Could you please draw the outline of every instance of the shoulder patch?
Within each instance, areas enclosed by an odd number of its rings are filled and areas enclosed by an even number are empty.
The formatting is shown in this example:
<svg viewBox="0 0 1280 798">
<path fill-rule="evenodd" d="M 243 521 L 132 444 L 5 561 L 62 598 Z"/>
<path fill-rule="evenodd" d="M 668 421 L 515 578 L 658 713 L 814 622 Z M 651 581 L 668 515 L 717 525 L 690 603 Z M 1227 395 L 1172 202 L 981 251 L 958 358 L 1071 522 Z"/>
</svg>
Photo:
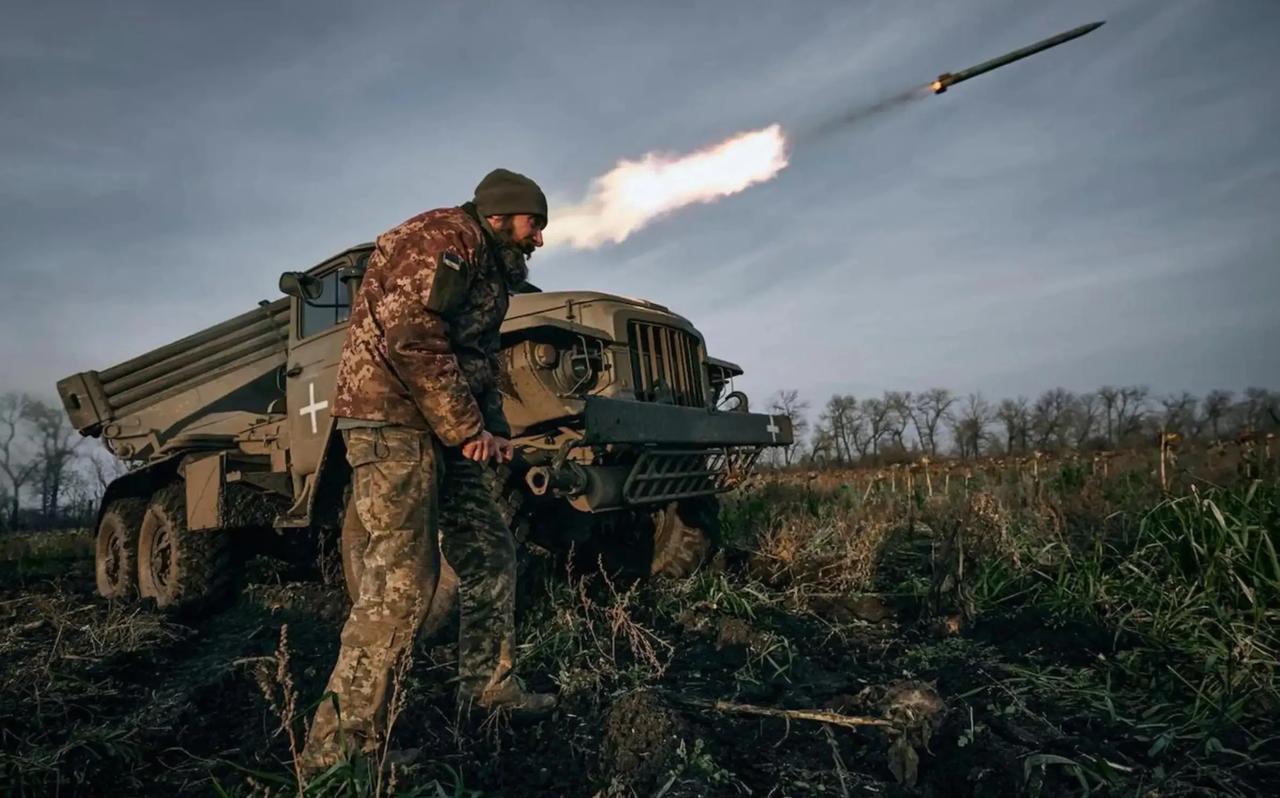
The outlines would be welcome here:
<svg viewBox="0 0 1280 798">
<path fill-rule="evenodd" d="M 440 263 L 456 271 L 461 271 L 463 267 L 463 261 L 461 257 L 452 251 L 444 251 L 439 257 Z"/>
<path fill-rule="evenodd" d="M 454 250 L 444 250 L 436 256 L 437 266 L 433 271 L 426 299 L 427 309 L 438 313 L 451 312 L 456 309 L 469 289 L 470 270 L 465 259 Z"/>
</svg>

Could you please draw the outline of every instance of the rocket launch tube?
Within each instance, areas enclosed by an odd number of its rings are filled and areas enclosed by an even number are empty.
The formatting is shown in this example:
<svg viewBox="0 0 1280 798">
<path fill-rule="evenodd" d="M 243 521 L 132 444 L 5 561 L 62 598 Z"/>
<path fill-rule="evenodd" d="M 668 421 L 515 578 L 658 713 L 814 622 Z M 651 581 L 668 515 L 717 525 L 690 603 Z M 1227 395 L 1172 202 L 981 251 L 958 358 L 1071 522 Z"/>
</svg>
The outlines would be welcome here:
<svg viewBox="0 0 1280 798">
<path fill-rule="evenodd" d="M 942 73 L 931 86 L 935 94 L 941 94 L 949 87 L 992 70 L 1087 34 L 1104 25 L 1104 20 L 1084 25 L 981 63 L 955 73 Z"/>
</svg>

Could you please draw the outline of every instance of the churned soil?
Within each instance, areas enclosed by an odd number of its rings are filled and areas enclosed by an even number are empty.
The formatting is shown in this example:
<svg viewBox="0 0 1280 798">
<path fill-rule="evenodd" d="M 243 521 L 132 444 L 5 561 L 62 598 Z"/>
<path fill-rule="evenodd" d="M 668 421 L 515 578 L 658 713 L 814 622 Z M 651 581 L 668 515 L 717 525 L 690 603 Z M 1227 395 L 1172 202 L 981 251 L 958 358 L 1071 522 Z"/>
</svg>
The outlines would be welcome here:
<svg viewBox="0 0 1280 798">
<path fill-rule="evenodd" d="M 820 595 L 741 606 L 700 598 L 673 606 L 662 585 L 640 585 L 631 618 L 664 642 L 657 666 L 625 648 L 615 613 L 581 635 L 601 637 L 599 669 L 544 657 L 546 630 L 565 606 L 524 612 L 521 650 L 544 667 L 524 675 L 532 688 L 560 688 L 565 698 L 555 715 L 536 722 L 465 723 L 454 713 L 450 681 L 457 648 L 444 636 L 419 642 L 403 682 L 392 746 L 423 753 L 396 774 L 397 792 L 428 795 L 1079 795 L 1079 779 L 1064 767 L 1027 767 L 1028 758 L 1134 748 L 1108 720 L 1004 686 L 1008 673 L 1033 659 L 1071 662 L 1109 652 L 1114 643 L 1090 628 L 1048 629 L 1034 616 L 993 619 L 965 628 L 938 630 L 891 597 Z M 348 604 L 340 585 L 295 580 L 268 565 L 255 565 L 233 605 L 199 617 L 176 618 L 139 604 L 109 604 L 95 596 L 89 564 L 80 562 L 57 573 L 0 573 L 0 793 L 7 795 L 208 795 L 216 784 L 229 794 L 248 795 L 293 774 L 290 734 L 279 717 L 293 715 L 295 745 L 329 674 Z M 717 700 L 755 708 L 833 713 L 838 717 L 896 718 L 908 733 L 717 708 Z"/>
</svg>

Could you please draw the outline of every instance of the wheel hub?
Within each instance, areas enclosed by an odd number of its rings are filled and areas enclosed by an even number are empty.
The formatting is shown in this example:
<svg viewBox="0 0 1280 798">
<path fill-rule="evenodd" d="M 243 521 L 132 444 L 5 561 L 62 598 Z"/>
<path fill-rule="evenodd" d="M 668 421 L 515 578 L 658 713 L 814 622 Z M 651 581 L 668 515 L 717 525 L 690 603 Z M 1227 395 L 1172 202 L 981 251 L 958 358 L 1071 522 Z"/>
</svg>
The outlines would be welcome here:
<svg viewBox="0 0 1280 798">
<path fill-rule="evenodd" d="M 168 589 L 172 570 L 172 536 L 166 524 L 159 524 L 156 530 L 150 554 L 151 571 L 153 580 L 158 589 Z"/>
</svg>

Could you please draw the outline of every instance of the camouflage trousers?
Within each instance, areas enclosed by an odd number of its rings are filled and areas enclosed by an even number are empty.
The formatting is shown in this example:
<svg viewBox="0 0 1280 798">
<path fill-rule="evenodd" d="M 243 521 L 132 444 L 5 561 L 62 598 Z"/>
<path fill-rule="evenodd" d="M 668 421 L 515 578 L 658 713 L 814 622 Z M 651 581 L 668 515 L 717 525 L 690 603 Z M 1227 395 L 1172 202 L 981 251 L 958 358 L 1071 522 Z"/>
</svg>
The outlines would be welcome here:
<svg viewBox="0 0 1280 798">
<path fill-rule="evenodd" d="M 461 626 L 459 645 L 459 698 L 482 700 L 486 693 L 503 689 L 513 677 L 515 562 L 514 542 L 497 505 L 495 475 L 488 466 L 463 459 L 459 451 L 440 452 L 430 434 L 399 426 L 344 430 L 348 460 L 353 470 L 353 504 L 368 535 L 358 595 L 342 631 L 340 653 L 326 689 L 338 697 L 319 706 L 307 744 L 307 758 L 314 766 L 325 766 L 356 750 L 373 750 L 382 734 L 391 676 L 429 610 L 440 575 L 440 545 L 458 577 Z"/>
<path fill-rule="evenodd" d="M 515 542 L 498 505 L 499 484 L 495 473 L 489 466 L 467 460 L 456 450 L 446 450 L 442 494 L 440 540 L 445 558 L 457 575 L 460 617 L 458 679 L 459 700 L 486 703 L 489 695 L 503 693 L 514 679 L 514 647 L 516 575 L 516 555 Z"/>
</svg>

